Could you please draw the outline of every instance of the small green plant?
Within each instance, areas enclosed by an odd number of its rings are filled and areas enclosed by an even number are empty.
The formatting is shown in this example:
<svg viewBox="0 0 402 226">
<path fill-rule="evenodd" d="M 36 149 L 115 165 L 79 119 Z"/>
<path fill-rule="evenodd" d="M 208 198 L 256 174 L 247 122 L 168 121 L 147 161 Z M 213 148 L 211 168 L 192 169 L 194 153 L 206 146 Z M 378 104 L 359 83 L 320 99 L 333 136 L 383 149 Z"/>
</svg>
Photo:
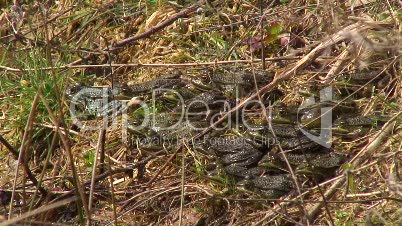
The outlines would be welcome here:
<svg viewBox="0 0 402 226">
<path fill-rule="evenodd" d="M 16 129 L 19 130 L 25 127 L 30 112 L 32 107 L 32 102 L 36 94 L 40 91 L 46 100 L 55 115 L 61 106 L 62 87 L 65 79 L 64 75 L 60 74 L 56 71 L 50 73 L 42 68 L 49 67 L 47 59 L 45 57 L 45 53 L 40 48 L 34 48 L 27 52 L 21 52 L 17 59 L 17 63 L 15 66 L 24 70 L 23 72 L 8 73 L 4 76 L 0 77 L 0 86 L 1 94 L 5 97 L 0 103 L 0 109 L 7 109 L 5 117 L 9 119 L 5 125 L 5 128 L 12 130 Z M 34 122 L 39 124 L 51 122 L 49 114 L 41 100 L 36 109 Z M 37 132 L 33 131 L 33 135 Z M 18 132 L 15 134 L 22 134 Z M 19 139 L 17 135 L 17 140 Z"/>
<path fill-rule="evenodd" d="M 349 192 L 354 193 L 357 191 L 357 186 L 355 182 L 355 178 L 354 174 L 350 173 L 347 173 L 347 178 L 348 188 Z M 344 170 L 349 170 L 347 171 L 353 170 L 353 165 L 345 163 L 346 164 L 343 164 L 341 168 Z"/>
<path fill-rule="evenodd" d="M 351 221 L 351 213 L 346 212 L 342 210 L 335 210 L 335 218 L 334 218 L 336 226 L 337 225 L 347 226 L 351 226 L 355 225 L 353 221 Z"/>
<path fill-rule="evenodd" d="M 95 159 L 95 152 L 93 151 L 88 151 L 84 153 L 84 161 L 87 167 L 92 167 Z"/>
</svg>

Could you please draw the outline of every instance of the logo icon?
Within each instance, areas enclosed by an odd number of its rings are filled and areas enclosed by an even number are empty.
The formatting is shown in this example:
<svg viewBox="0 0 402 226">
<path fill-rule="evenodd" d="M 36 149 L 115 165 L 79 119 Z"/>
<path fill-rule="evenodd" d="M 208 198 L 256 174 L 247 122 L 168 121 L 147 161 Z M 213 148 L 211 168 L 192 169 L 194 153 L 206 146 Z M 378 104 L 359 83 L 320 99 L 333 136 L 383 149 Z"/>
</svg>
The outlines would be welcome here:
<svg viewBox="0 0 402 226">
<path fill-rule="evenodd" d="M 320 107 L 320 135 L 315 135 L 306 130 L 300 121 L 298 121 L 298 126 L 301 132 L 307 137 L 313 141 L 327 148 L 330 148 L 332 144 L 331 142 L 332 132 L 332 107 L 325 107 L 324 104 L 332 101 L 332 87 L 330 86 L 320 90 L 320 99 L 319 103 L 316 103 L 314 96 L 309 97 L 303 104 L 298 107 L 298 113 L 312 106 L 316 107 L 317 104 Z M 318 109 L 313 109 L 316 110 Z"/>
</svg>

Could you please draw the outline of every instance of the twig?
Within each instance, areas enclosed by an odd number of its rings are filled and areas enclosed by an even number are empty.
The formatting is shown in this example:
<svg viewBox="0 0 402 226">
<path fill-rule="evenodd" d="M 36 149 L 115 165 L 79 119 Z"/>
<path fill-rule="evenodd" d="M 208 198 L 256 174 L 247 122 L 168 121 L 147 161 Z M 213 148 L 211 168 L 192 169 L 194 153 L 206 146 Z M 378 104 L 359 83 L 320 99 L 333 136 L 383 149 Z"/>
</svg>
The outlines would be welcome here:
<svg viewBox="0 0 402 226">
<path fill-rule="evenodd" d="M 387 5 L 386 3 L 386 5 L 391 17 L 393 21 L 396 26 L 400 27 L 400 22 L 397 18 L 393 9 L 392 8 L 390 3 L 389 0 L 386 0 Z"/>
<path fill-rule="evenodd" d="M 282 77 L 288 77 L 292 75 L 292 74 L 296 74 L 311 62 L 318 57 L 318 56 L 322 51 L 331 46 L 337 43 L 346 39 L 347 39 L 346 33 L 350 33 L 351 31 L 355 31 L 367 29 L 369 28 L 359 23 L 355 23 L 348 26 L 339 31 L 330 37 L 326 40 L 322 42 L 309 53 L 299 61 L 297 65 L 290 70 L 277 77 L 279 79 Z"/>
<path fill-rule="evenodd" d="M 87 222 L 90 222 L 90 218 L 91 216 L 88 209 L 88 204 L 86 201 L 86 197 L 82 188 L 77 171 L 75 165 L 73 156 L 68 138 L 59 130 L 59 135 L 63 145 L 67 153 L 68 160 L 72 171 L 74 188 L 75 187 L 76 188 L 75 192 L 76 192 L 78 197 L 80 197 L 81 205 L 81 206 L 77 204 L 78 209 L 81 209 L 82 206 L 87 217 Z M 38 92 L 41 99 L 46 108 L 53 123 L 57 127 L 59 126 L 59 122 L 55 116 L 52 110 L 44 97 L 41 93 L 42 92 Z"/>
<path fill-rule="evenodd" d="M 9 220 L 0 223 L 0 226 L 3 226 L 16 225 L 16 223 L 28 218 L 39 214 L 65 205 L 71 202 L 76 201 L 77 198 L 75 197 L 70 197 L 70 198 L 51 204 L 40 207 L 39 208 L 29 212 L 27 212 L 19 216 Z"/>
<path fill-rule="evenodd" d="M 0 69 L 8 71 L 17 72 L 29 71 L 52 70 L 68 69 L 81 68 L 92 68 L 115 67 L 196 67 L 200 66 L 219 65 L 231 64 L 244 63 L 248 63 L 261 62 L 261 59 L 256 59 L 252 60 L 241 60 L 219 61 L 208 62 L 190 63 L 171 63 L 163 64 L 159 63 L 153 64 L 131 63 L 121 64 L 110 64 L 88 65 L 67 65 L 55 67 L 32 68 L 21 69 L 4 66 L 0 65 Z M 297 56 L 295 57 L 279 57 L 265 58 L 264 61 L 273 61 L 294 60 L 298 60 L 302 58 Z M 325 59 L 327 58 L 322 58 Z"/>
<path fill-rule="evenodd" d="M 365 197 L 378 195 L 384 193 L 380 191 L 373 191 L 375 192 L 364 193 L 360 193 L 350 194 L 346 195 L 347 198 Z"/>
<path fill-rule="evenodd" d="M 335 75 L 339 74 L 340 72 L 344 70 L 344 65 L 348 59 L 349 54 L 351 51 L 352 47 L 353 46 L 349 45 L 348 46 L 341 54 L 336 57 L 336 61 L 333 64 L 333 65 L 327 74 L 324 79 L 324 83 L 327 84 L 329 84 Z M 347 62 L 350 63 L 350 62 L 351 61 Z"/>
<path fill-rule="evenodd" d="M 109 174 L 109 179 L 110 189 L 112 205 L 113 213 L 114 225 L 118 225 L 117 219 L 117 215 L 115 195 L 115 191 L 114 187 L 112 174 Z M 111 158 L 112 157 L 108 156 L 108 169 L 111 173 L 112 170 L 111 167 Z"/>
<path fill-rule="evenodd" d="M 62 127 L 57 128 L 56 126 L 50 124 L 44 123 L 45 124 L 34 123 L 35 125 L 39 125 L 44 127 L 52 129 L 54 131 L 60 130 L 63 134 L 67 135 L 67 133 L 74 134 L 72 135 L 78 136 L 82 138 L 87 138 L 87 137 L 78 132 L 75 131 L 71 129 L 69 129 Z"/>
<path fill-rule="evenodd" d="M 50 159 L 52 152 L 55 148 L 58 141 L 58 137 L 57 132 L 59 129 L 59 127 L 56 128 L 56 133 L 53 134 L 53 136 L 50 147 L 49 148 L 47 151 L 47 153 L 45 161 L 38 179 L 38 184 L 40 184 L 41 185 L 44 180 L 43 179 L 45 175 L 47 168 L 49 164 Z M 38 191 L 36 188 L 33 196 L 31 199 L 31 203 L 30 203 L 28 211 L 31 211 L 34 206 L 34 202 L 36 198 Z M 39 201 L 38 204 L 40 203 Z"/>
<path fill-rule="evenodd" d="M 238 198 L 229 198 L 216 195 L 215 196 L 215 197 L 232 201 L 240 201 L 249 202 L 254 201 L 269 202 L 273 202 L 286 203 L 295 204 L 299 202 L 298 200 L 294 200 L 294 199 L 290 200 L 280 199 L 252 199 L 248 198 L 244 199 Z M 402 202 L 402 199 L 400 199 L 392 197 L 377 197 L 379 198 L 363 199 L 357 200 L 337 201 L 329 201 L 328 199 L 327 203 L 336 204 L 361 203 L 364 203 L 377 201 L 384 200 L 389 200 L 398 202 Z M 321 203 L 324 201 L 320 200 L 304 200 L 305 203 Z M 262 224 L 262 221 L 267 219 L 266 217 L 260 221 L 260 223 L 261 224 L 255 223 L 259 225 Z M 278 211 L 277 208 L 272 211 Z"/>
<path fill-rule="evenodd" d="M 183 152 L 182 157 L 181 175 L 181 189 L 180 202 L 179 219 L 179 226 L 181 226 L 183 223 L 183 209 L 184 205 L 185 191 L 185 155 Z M 188 147 L 185 142 L 184 144 L 186 147 L 188 151 L 189 149 L 189 147 Z"/>
<path fill-rule="evenodd" d="M 179 146 L 173 154 L 169 158 L 162 167 L 160 167 L 156 174 L 153 177 L 147 184 L 147 186 L 150 186 L 156 179 L 159 175 L 159 174 L 163 172 L 167 166 L 176 156 L 178 152 L 183 146 L 184 145 L 179 145 Z"/>
<path fill-rule="evenodd" d="M 12 154 L 15 158 L 16 160 L 18 159 L 18 155 L 19 155 L 17 151 L 15 150 L 13 146 L 11 146 L 5 138 L 0 134 L 0 141 Z"/>
<path fill-rule="evenodd" d="M 37 181 L 36 179 L 31 172 L 27 164 L 24 159 L 24 155 L 26 147 L 28 140 L 29 132 L 32 128 L 33 120 L 34 122 L 34 117 L 38 103 L 40 94 L 40 91 L 38 91 L 34 98 L 28 118 L 28 120 L 26 124 L 24 135 L 22 141 L 19 154 L 17 154 L 18 158 L 18 163 L 16 167 L 15 172 L 11 197 L 11 200 L 14 200 L 17 181 L 19 168 L 20 164 L 22 164 L 25 171 L 30 179 L 37 189 L 40 189 L 42 195 L 46 195 L 47 191 L 40 186 L 39 186 Z M 13 202 L 10 202 L 9 213 L 8 219 L 11 219 L 13 214 Z M 8 149 L 14 154 L 16 154 L 16 151 L 11 147 L 13 146 L 9 145 L 5 147 L 8 147 L 12 149 Z"/>
<path fill-rule="evenodd" d="M 153 154 L 129 167 L 123 168 L 119 168 L 114 170 L 110 170 L 110 168 L 108 171 L 101 174 L 95 177 L 96 182 L 97 181 L 100 181 L 106 179 L 106 178 L 115 174 L 122 173 L 128 173 L 133 171 L 133 169 L 140 167 L 140 166 L 148 163 L 148 161 L 149 161 L 156 156 L 162 153 L 164 153 L 164 151 L 160 151 Z M 71 196 L 72 193 L 76 192 L 76 189 L 69 190 L 71 191 L 66 192 L 62 195 L 53 201 L 59 200 L 65 198 L 69 196 Z M 83 183 L 83 187 L 89 186 L 91 183 L 91 179 L 84 182 Z"/>
<path fill-rule="evenodd" d="M 300 200 L 300 204 L 302 205 L 297 205 L 301 210 L 305 215 L 307 212 L 307 211 L 304 205 L 305 204 L 304 201 L 301 191 L 300 186 L 298 182 L 297 177 L 293 170 L 291 165 L 287 158 L 286 154 L 283 149 L 280 143 L 281 142 L 277 142 L 279 144 L 278 146 L 281 155 L 285 161 L 287 169 L 288 169 L 291 176 L 294 184 L 299 195 L 298 197 Z M 272 121 L 270 120 L 268 120 L 269 129 L 272 134 L 275 141 L 278 141 L 278 139 L 272 126 Z M 307 221 L 306 222 L 308 226 L 309 224 L 309 220 L 307 217 Z"/>
<path fill-rule="evenodd" d="M 124 46 L 140 39 L 146 38 L 170 25 L 178 19 L 183 18 L 187 16 L 192 12 L 195 11 L 202 5 L 203 1 L 202 0 L 186 8 L 157 25 L 152 27 L 146 31 L 140 34 L 121 40 L 112 45 L 105 48 L 100 51 L 100 52 L 104 52 L 108 51 L 113 52 L 119 49 Z M 81 59 L 71 63 L 70 65 L 75 65 L 81 63 L 81 62 L 90 58 L 94 55 L 90 54 Z"/>
<path fill-rule="evenodd" d="M 265 17 L 263 15 L 263 10 L 262 6 L 263 2 L 262 0 L 259 1 L 260 14 L 261 18 L 260 25 L 261 45 L 262 48 L 261 49 L 262 68 L 264 71 L 266 67 L 265 59 L 264 54 L 265 56 L 265 52 L 264 29 L 264 21 Z M 271 5 L 275 2 L 273 0 L 268 7 L 273 6 Z"/>
<path fill-rule="evenodd" d="M 368 153 L 372 152 L 378 148 L 381 144 L 383 140 L 387 137 L 389 133 L 391 133 L 395 125 L 395 124 L 394 120 L 402 114 L 402 112 L 400 112 L 387 123 L 382 130 L 377 133 L 374 140 L 371 143 L 364 147 L 360 153 Z M 326 191 L 325 196 L 324 194 L 325 199 L 330 199 L 335 193 L 344 183 L 346 181 L 346 177 L 342 177 L 337 181 Z M 310 218 L 314 218 L 319 212 L 323 204 L 324 203 L 319 203 L 315 205 L 309 210 L 308 215 Z M 362 162 L 362 158 L 355 159 L 355 158 L 350 161 L 350 163 L 354 163 L 356 165 Z"/>
<path fill-rule="evenodd" d="M 374 140 L 369 144 L 365 147 L 350 160 L 350 162 L 356 164 L 354 165 L 358 165 L 362 161 L 361 156 L 362 158 L 363 154 L 368 155 L 370 156 L 372 151 L 376 150 L 381 144 L 380 143 L 388 134 L 392 132 L 392 129 L 391 124 L 396 124 L 394 123 L 393 123 L 396 119 L 402 115 L 402 112 L 399 112 L 399 113 L 392 117 L 384 126 L 382 130 L 377 133 Z"/>
<path fill-rule="evenodd" d="M 102 161 L 100 161 L 100 164 L 98 164 L 98 159 L 102 154 L 102 152 L 104 157 L 104 147 L 106 131 L 107 123 L 107 118 L 103 118 L 103 125 L 99 132 L 98 142 L 96 148 L 96 152 L 93 164 L 90 189 L 88 205 L 89 212 L 91 213 L 92 209 L 93 199 L 93 195 L 95 187 L 95 179 L 97 166 L 100 165 L 101 173 L 103 173 L 102 167 Z"/>
</svg>

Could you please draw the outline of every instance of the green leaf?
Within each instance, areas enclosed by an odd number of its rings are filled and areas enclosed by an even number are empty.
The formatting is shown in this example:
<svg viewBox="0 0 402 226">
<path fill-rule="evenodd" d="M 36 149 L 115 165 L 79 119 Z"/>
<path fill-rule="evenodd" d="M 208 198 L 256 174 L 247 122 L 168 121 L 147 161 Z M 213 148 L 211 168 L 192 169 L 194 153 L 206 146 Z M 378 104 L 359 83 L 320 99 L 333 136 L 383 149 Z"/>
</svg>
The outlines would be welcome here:
<svg viewBox="0 0 402 226">
<path fill-rule="evenodd" d="M 350 192 L 353 193 L 356 191 L 357 187 L 356 188 L 355 178 L 354 174 L 350 173 L 347 173 L 347 178 L 349 189 Z M 344 170 L 351 170 L 353 169 L 353 165 L 345 163 L 340 167 Z"/>
<path fill-rule="evenodd" d="M 356 189 L 355 177 L 354 174 L 350 173 L 348 173 L 347 176 L 348 183 L 349 187 L 349 191 L 352 193 L 355 193 Z"/>
<path fill-rule="evenodd" d="M 95 158 L 95 152 L 93 151 L 88 151 L 84 153 L 84 160 L 85 162 L 88 166 L 92 166 L 94 162 Z"/>
<path fill-rule="evenodd" d="M 280 34 L 281 30 L 282 30 L 280 24 L 273 24 L 269 29 L 269 34 L 275 35 Z"/>
</svg>

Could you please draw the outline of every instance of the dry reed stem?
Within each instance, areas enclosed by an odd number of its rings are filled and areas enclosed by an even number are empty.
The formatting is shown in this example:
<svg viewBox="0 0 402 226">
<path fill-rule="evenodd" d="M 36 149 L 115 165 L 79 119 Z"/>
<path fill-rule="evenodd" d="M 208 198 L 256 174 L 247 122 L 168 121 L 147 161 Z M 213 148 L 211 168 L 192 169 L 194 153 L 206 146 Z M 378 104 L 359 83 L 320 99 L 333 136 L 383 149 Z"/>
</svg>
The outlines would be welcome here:
<svg viewBox="0 0 402 226">
<path fill-rule="evenodd" d="M 82 68 L 96 68 L 119 67 L 167 67 L 165 68 L 174 67 L 197 67 L 202 66 L 221 65 L 243 63 L 248 63 L 246 64 L 252 63 L 261 62 L 261 59 L 256 59 L 252 60 L 241 60 L 219 61 L 204 62 L 186 63 L 134 63 L 116 64 L 80 65 L 67 65 L 55 67 L 45 67 L 32 69 L 32 68 L 19 69 L 0 65 L 0 69 L 7 71 L 16 72 L 32 71 L 51 70 L 69 69 Z M 271 61 L 298 60 L 302 57 L 279 57 L 265 58 L 264 61 Z M 322 60 L 326 60 L 325 56 Z"/>
<path fill-rule="evenodd" d="M 96 146 L 96 152 L 94 160 L 93 165 L 91 176 L 91 180 L 90 191 L 89 196 L 88 207 L 90 214 L 92 214 L 93 198 L 93 197 L 95 186 L 96 170 L 99 164 L 101 167 L 100 173 L 103 173 L 103 168 L 104 168 L 101 156 L 103 155 L 104 157 L 104 148 L 106 133 L 107 124 L 107 120 L 105 117 L 103 120 L 103 126 L 100 128 L 99 133 L 98 142 Z M 98 162 L 98 157 L 100 161 L 100 163 L 98 163 Z"/>
<path fill-rule="evenodd" d="M 40 91 L 37 91 L 37 92 L 32 103 L 25 129 L 18 157 L 18 163 L 16 168 L 15 171 L 12 189 L 11 201 L 9 207 L 9 213 L 8 217 L 9 221 L 12 217 L 13 213 L 13 208 L 15 193 L 16 185 L 18 176 L 19 166 L 22 165 L 28 177 L 32 182 L 35 187 L 40 191 L 42 195 L 46 195 L 47 191 L 42 187 L 38 184 L 38 182 L 35 177 L 31 172 L 27 163 L 24 158 L 25 152 L 27 147 L 28 141 L 32 127 L 40 95 Z M 14 152 L 16 151 L 12 151 L 12 153 Z"/>
<path fill-rule="evenodd" d="M 67 155 L 70 165 L 72 171 L 74 186 L 76 188 L 77 196 L 80 197 L 81 204 L 82 206 L 81 206 L 77 205 L 78 209 L 82 208 L 83 207 L 85 214 L 87 217 L 87 224 L 88 224 L 92 223 L 91 222 L 90 216 L 91 217 L 90 213 L 88 209 L 88 204 L 86 198 L 85 193 L 80 182 L 79 176 L 77 170 L 75 166 L 74 159 L 68 139 L 59 129 L 59 135 L 63 145 L 67 153 Z M 47 102 L 45 98 L 41 93 L 42 92 L 38 92 L 40 97 L 48 112 L 53 124 L 57 127 L 59 126 L 59 122 L 55 116 L 52 110 Z"/>
<path fill-rule="evenodd" d="M 383 141 L 392 132 L 394 128 L 396 123 L 394 120 L 401 115 L 402 115 L 402 111 L 396 115 L 375 135 L 374 140 L 363 148 L 359 153 L 370 153 L 374 151 L 379 148 Z M 344 182 L 346 181 L 346 177 L 342 177 L 332 185 L 325 193 L 325 197 L 326 199 L 330 199 L 341 186 L 343 186 Z M 322 202 L 317 204 L 310 209 L 308 213 L 308 216 L 312 219 L 318 214 L 323 204 Z M 355 156 L 357 157 L 349 161 L 352 164 L 357 165 L 361 163 L 362 162 L 362 158 L 356 158 L 360 155 Z"/>
<path fill-rule="evenodd" d="M 75 197 L 71 197 L 48 205 L 42 206 L 32 211 L 24 213 L 23 214 L 19 216 L 3 222 L 0 222 L 0 226 L 3 226 L 16 225 L 16 222 L 17 223 L 34 216 L 48 211 L 56 208 L 64 206 L 69 203 L 76 201 L 78 199 Z"/>
</svg>

